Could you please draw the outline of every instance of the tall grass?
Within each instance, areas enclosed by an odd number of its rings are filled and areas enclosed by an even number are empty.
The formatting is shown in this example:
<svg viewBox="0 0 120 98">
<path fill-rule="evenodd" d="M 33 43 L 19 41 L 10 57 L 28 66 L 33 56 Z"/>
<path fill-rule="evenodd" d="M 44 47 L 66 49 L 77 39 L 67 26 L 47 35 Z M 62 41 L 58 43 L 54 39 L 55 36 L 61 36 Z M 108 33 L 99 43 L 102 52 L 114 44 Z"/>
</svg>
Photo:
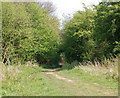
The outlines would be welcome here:
<svg viewBox="0 0 120 98">
<path fill-rule="evenodd" d="M 9 79 L 10 80 L 14 80 L 12 79 L 17 80 L 18 73 L 22 71 L 18 70 L 18 68 L 14 66 L 6 66 L 2 63 L 0 63 L 1 65 L 0 71 L 1 73 L 1 81 L 5 81 Z"/>
<path fill-rule="evenodd" d="M 91 75 L 97 76 L 98 77 L 102 77 L 108 79 L 118 80 L 118 58 L 112 58 L 108 59 L 103 60 L 105 61 L 99 62 L 96 58 L 96 60 L 93 61 L 95 62 L 86 61 L 79 63 L 76 61 L 72 62 L 74 63 L 68 64 L 70 63 L 65 63 L 63 67 L 61 68 L 64 69 L 68 69 L 66 70 L 75 69 L 79 69 L 83 72 L 88 73 Z"/>
</svg>

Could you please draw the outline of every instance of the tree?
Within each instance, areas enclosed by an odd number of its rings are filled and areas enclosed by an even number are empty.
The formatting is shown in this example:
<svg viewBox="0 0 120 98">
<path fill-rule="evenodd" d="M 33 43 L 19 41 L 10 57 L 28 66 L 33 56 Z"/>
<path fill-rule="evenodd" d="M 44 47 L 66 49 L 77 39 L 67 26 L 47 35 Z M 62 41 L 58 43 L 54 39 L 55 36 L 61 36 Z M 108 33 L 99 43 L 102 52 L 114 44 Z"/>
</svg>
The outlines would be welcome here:
<svg viewBox="0 0 120 98">
<path fill-rule="evenodd" d="M 53 3 L 48 1 L 46 2 L 38 2 L 38 6 L 39 6 L 48 12 L 49 15 L 53 15 L 56 10 L 56 8 L 53 4 Z"/>
<path fill-rule="evenodd" d="M 2 16 L 3 18 L 2 22 L 3 24 L 2 35 L 3 37 L 2 42 L 3 52 L 2 54 L 3 62 L 9 64 L 7 65 L 14 64 L 23 64 L 27 62 L 28 61 L 33 61 L 33 63 L 36 59 L 39 63 L 45 63 L 49 58 L 52 62 L 53 63 L 58 62 L 59 54 L 58 52 L 59 48 L 59 41 L 58 37 L 59 27 L 58 29 L 59 24 L 58 20 L 54 17 L 50 16 L 45 10 L 37 6 L 39 5 L 35 3 L 3 3 L 3 12 Z"/>
<path fill-rule="evenodd" d="M 91 50 L 93 49 L 94 41 L 92 40 L 93 26 L 95 12 L 90 9 L 86 8 L 85 7 L 85 11 L 79 11 L 76 13 L 75 13 L 74 17 L 70 20 L 64 25 L 63 36 L 63 44 L 64 48 L 63 50 L 65 54 L 65 56 L 68 62 L 71 62 L 75 60 L 81 61 L 86 60 L 92 56 L 92 54 Z"/>
<path fill-rule="evenodd" d="M 56 57 L 53 56 L 57 55 L 58 56 L 57 54 L 59 41 L 58 40 L 58 36 L 57 32 L 58 28 L 58 21 L 52 21 L 55 19 L 50 16 L 49 15 L 46 11 L 41 8 L 37 7 L 37 4 L 30 4 L 28 7 L 27 12 L 31 14 L 31 22 L 34 32 L 33 38 L 34 37 L 33 39 L 32 37 L 33 46 L 31 48 L 32 51 L 34 51 L 34 54 L 36 58 L 39 62 L 44 62 L 48 59 L 52 59 L 52 61 L 54 61 Z"/>
<path fill-rule="evenodd" d="M 118 2 L 101 2 L 97 7 L 96 5 L 97 14 L 95 18 L 95 27 L 94 38 L 96 42 L 97 46 L 96 47 L 96 56 L 101 58 L 102 57 L 104 56 L 109 57 L 110 54 L 114 54 L 112 55 L 118 54 L 118 52 L 114 53 L 114 51 L 113 51 L 117 44 L 116 45 L 116 41 L 119 42 L 120 40 L 120 28 L 119 30 L 120 26 L 120 18 L 119 20 L 120 15 L 119 10 L 120 12 L 120 3 Z"/>
<path fill-rule="evenodd" d="M 2 3 L 2 12 L 3 10 L 2 17 L 2 45 L 3 53 L 2 51 L 3 55 L 2 53 L 3 58 L 3 62 L 5 62 L 9 65 L 10 65 L 10 61 L 13 62 L 15 62 L 15 58 L 17 63 L 19 60 L 16 59 L 21 58 L 17 56 L 23 56 L 23 51 L 25 51 L 21 49 L 22 44 L 21 41 L 21 40 L 25 38 L 25 32 L 27 32 L 26 29 L 27 28 L 29 27 L 29 15 L 26 13 L 25 8 L 22 3 L 21 5 L 20 3 L 17 7 L 14 3 Z"/>
</svg>

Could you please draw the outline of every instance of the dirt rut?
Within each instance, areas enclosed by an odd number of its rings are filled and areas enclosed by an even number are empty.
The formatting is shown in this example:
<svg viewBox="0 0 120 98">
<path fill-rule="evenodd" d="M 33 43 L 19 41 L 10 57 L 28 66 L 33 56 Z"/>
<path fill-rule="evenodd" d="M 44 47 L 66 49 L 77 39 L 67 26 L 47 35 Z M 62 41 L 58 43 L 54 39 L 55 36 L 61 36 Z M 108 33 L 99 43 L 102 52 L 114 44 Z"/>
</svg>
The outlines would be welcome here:
<svg viewBox="0 0 120 98">
<path fill-rule="evenodd" d="M 53 73 L 57 70 L 55 69 L 45 72 L 47 74 L 51 74 L 57 78 L 58 79 L 64 80 L 64 81 L 73 83 L 73 80 L 68 79 L 58 75 L 55 73 Z"/>
</svg>

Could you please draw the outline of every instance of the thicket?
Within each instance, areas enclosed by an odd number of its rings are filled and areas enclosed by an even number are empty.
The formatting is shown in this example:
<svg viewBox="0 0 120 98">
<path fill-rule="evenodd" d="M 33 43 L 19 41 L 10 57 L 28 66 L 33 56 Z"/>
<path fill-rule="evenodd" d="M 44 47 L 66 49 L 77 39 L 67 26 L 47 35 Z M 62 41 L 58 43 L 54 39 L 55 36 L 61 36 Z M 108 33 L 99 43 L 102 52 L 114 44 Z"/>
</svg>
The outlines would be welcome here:
<svg viewBox="0 0 120 98">
<path fill-rule="evenodd" d="M 29 61 L 33 63 L 37 62 L 47 64 L 52 64 L 52 65 L 56 64 L 60 61 L 61 57 L 65 57 L 65 60 L 70 63 L 76 60 L 76 61 L 81 62 L 86 61 L 90 61 L 94 62 L 94 60 L 99 60 L 100 62 L 107 58 L 108 60 L 111 56 L 115 57 L 119 55 L 120 51 L 120 2 L 103 2 L 99 3 L 99 5 L 93 7 L 93 9 L 88 8 L 84 6 L 84 11 L 79 11 L 74 14 L 73 17 L 65 21 L 63 25 L 63 30 L 60 31 L 59 26 L 59 21 L 57 17 L 55 17 L 53 13 L 54 9 L 50 8 L 49 4 L 47 4 L 45 8 L 44 3 L 11 3 L 6 2 L 2 3 L 2 62 L 3 62 L 8 65 L 19 64 L 24 64 Z"/>
<path fill-rule="evenodd" d="M 87 61 L 92 61 L 92 62 L 97 59 L 97 60 L 102 61 L 107 58 L 108 59 L 110 59 L 111 56 L 115 57 L 119 55 L 120 51 L 120 2 L 102 2 L 98 5 L 96 6 L 92 9 L 85 7 L 84 6 L 84 11 L 79 11 L 75 13 L 72 19 L 68 19 L 64 24 L 64 28 L 62 34 L 62 38 L 63 45 L 61 49 L 64 52 L 66 60 L 70 63 L 76 60 L 80 62 Z"/>
<path fill-rule="evenodd" d="M 58 52 L 59 50 L 59 41 L 58 37 L 59 33 L 59 20 L 54 16 L 50 16 L 49 13 L 36 3 L 11 3 L 6 2 L 2 3 L 2 62 L 9 65 L 18 64 L 23 64 L 29 61 L 34 62 L 44 63 L 48 63 L 48 61 L 51 63 L 56 63 L 59 61 L 60 57 Z"/>
</svg>

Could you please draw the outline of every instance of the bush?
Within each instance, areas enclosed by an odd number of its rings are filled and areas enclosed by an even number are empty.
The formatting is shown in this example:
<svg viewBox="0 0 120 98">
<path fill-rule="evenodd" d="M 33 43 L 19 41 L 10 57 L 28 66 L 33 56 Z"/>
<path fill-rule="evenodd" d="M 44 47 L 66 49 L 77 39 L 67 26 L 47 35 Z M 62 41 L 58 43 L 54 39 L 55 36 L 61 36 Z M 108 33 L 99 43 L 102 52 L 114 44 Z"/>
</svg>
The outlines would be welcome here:
<svg viewBox="0 0 120 98">
<path fill-rule="evenodd" d="M 62 67 L 62 69 L 68 69 L 69 70 L 75 68 L 77 65 L 78 67 L 78 61 L 75 61 L 71 63 L 71 64 L 66 62 Z"/>
</svg>

